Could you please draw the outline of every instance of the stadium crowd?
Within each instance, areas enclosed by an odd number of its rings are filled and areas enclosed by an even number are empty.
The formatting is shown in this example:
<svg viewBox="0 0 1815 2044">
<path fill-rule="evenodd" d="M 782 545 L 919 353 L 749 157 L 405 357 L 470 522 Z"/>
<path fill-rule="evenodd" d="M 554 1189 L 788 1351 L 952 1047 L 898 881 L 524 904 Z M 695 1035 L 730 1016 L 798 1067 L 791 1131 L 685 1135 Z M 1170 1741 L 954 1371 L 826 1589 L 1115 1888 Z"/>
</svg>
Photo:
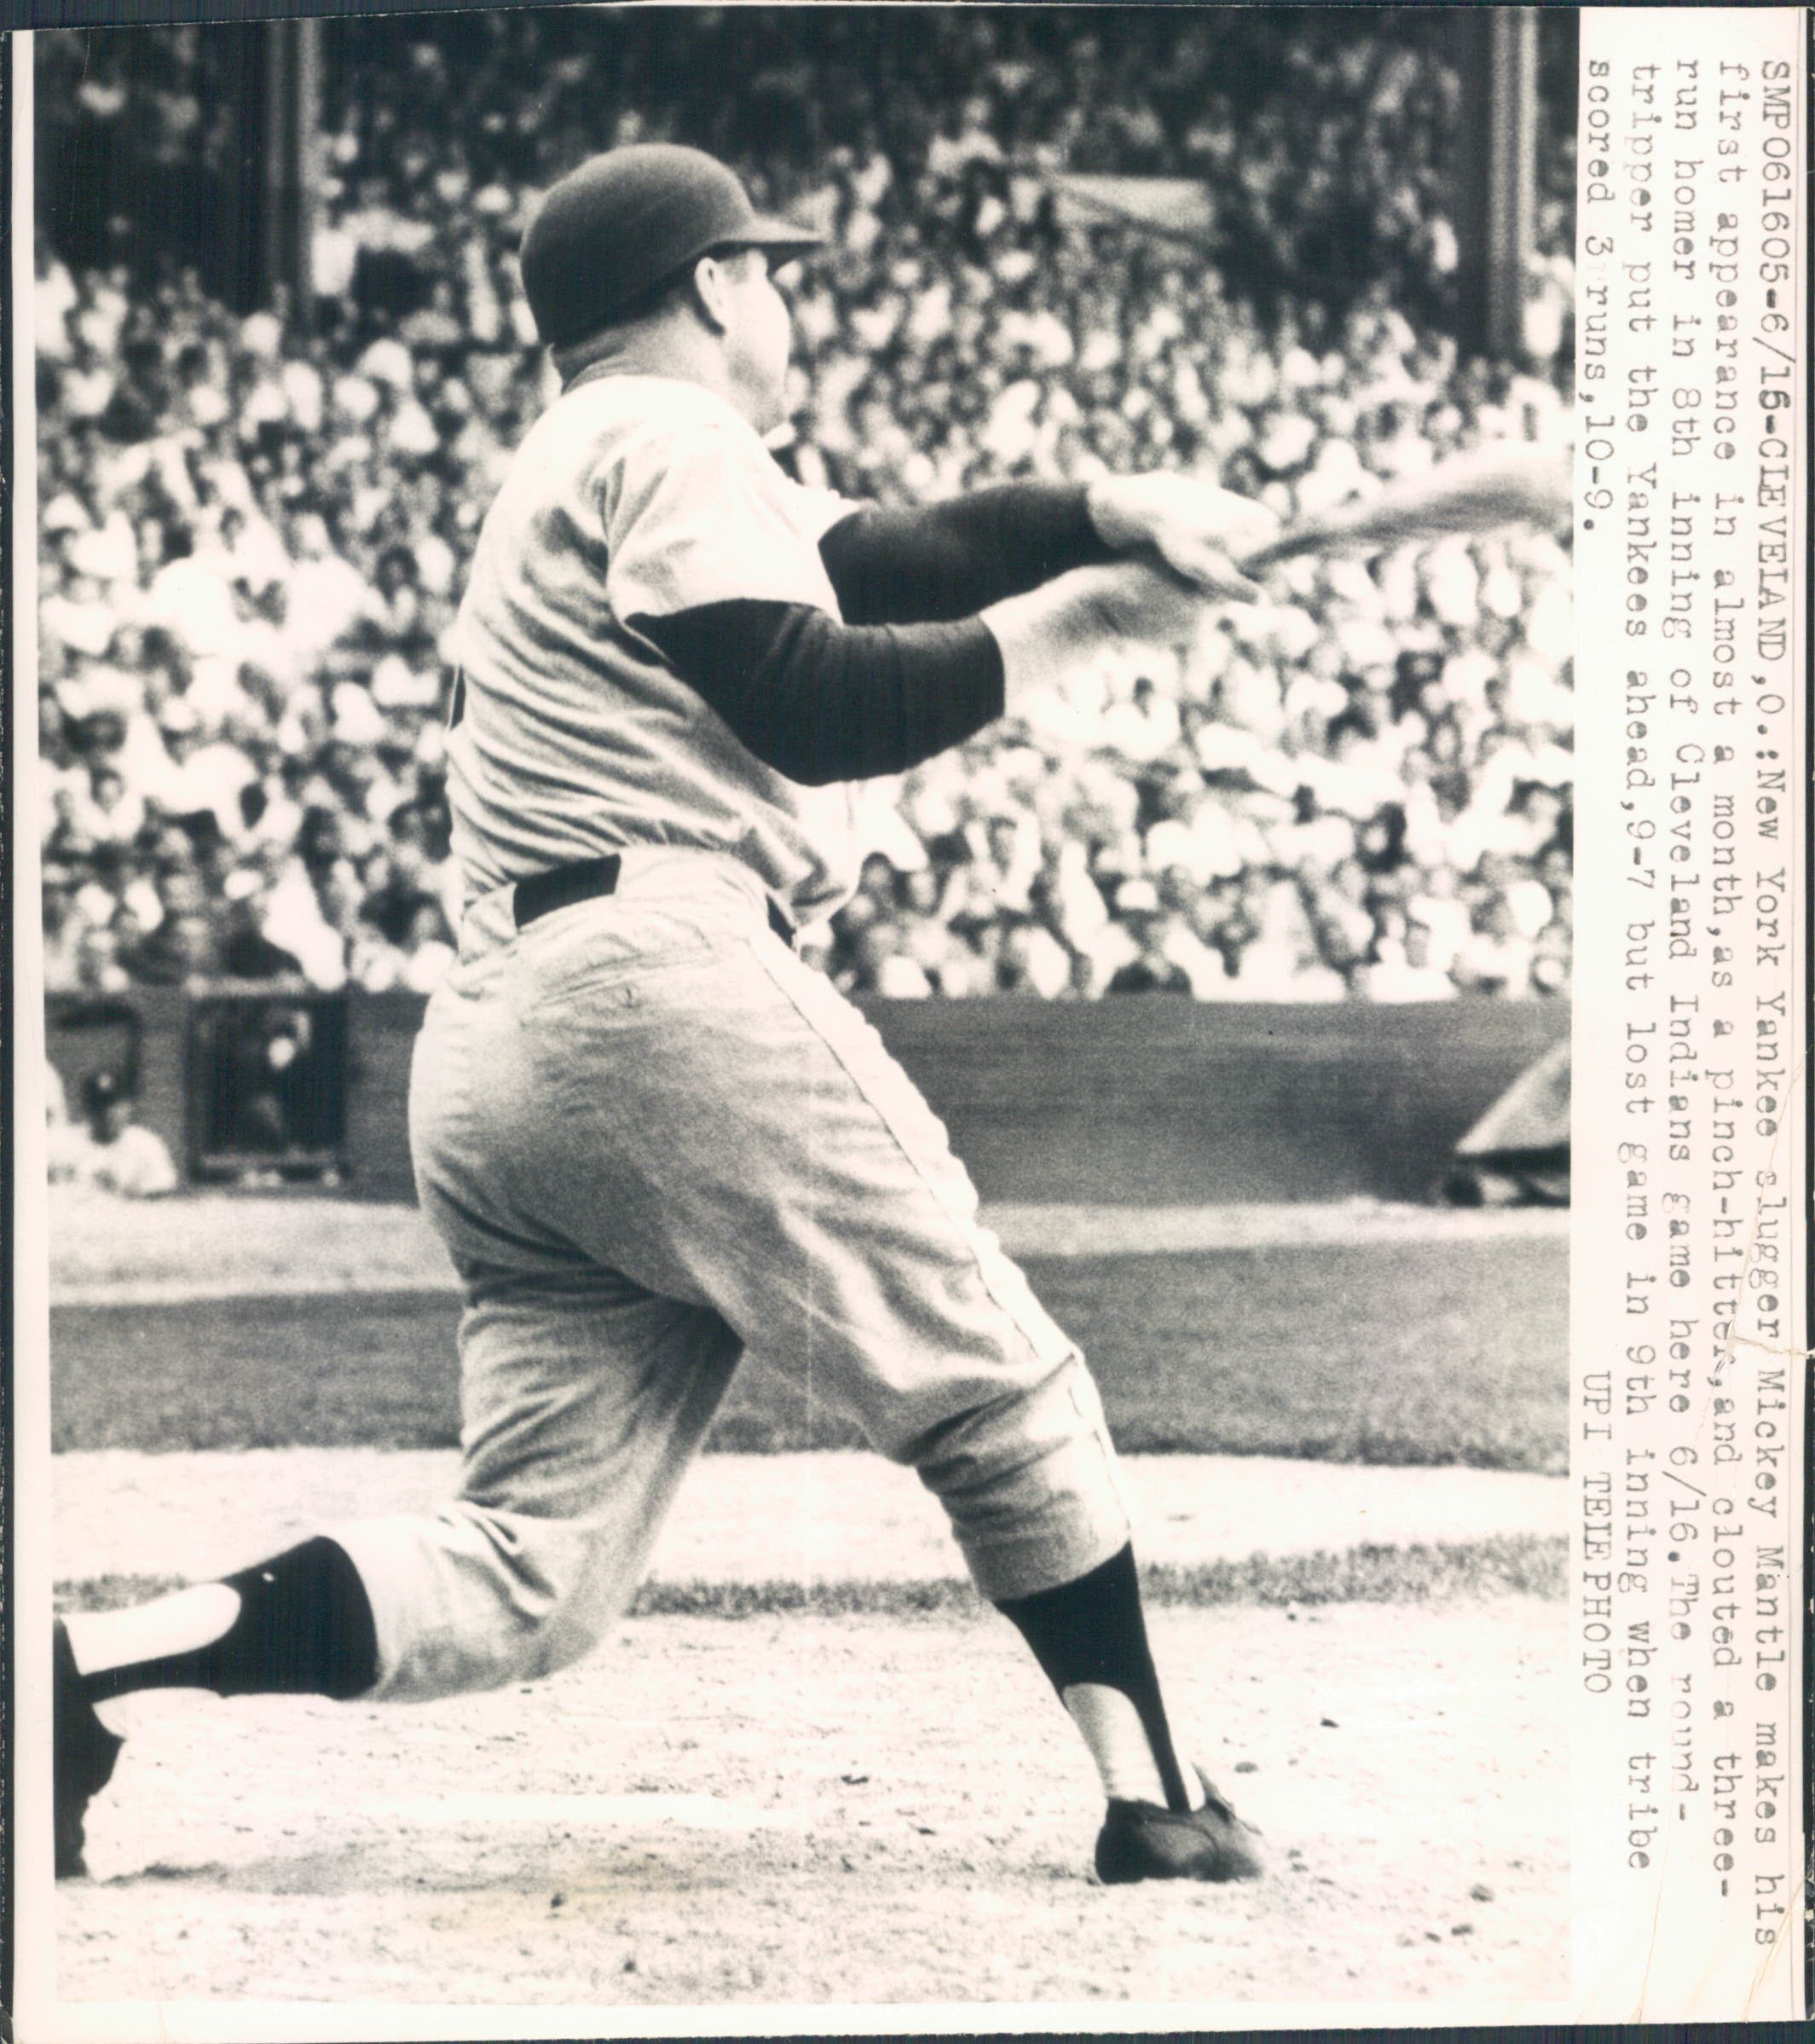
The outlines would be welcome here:
<svg viewBox="0 0 1815 2044">
<path fill-rule="evenodd" d="M 309 316 L 232 312 L 189 271 L 74 259 L 41 242 L 37 305 L 46 964 L 52 989 L 111 993 L 206 974 L 426 990 L 448 963 L 460 910 L 442 785 L 443 646 L 477 527 L 513 448 L 552 390 L 514 281 L 514 248 L 535 188 L 593 148 L 664 135 L 715 146 L 832 236 L 794 284 L 799 389 L 785 459 L 806 478 L 859 497 L 924 499 L 1019 475 L 1194 467 L 1291 514 L 1321 508 L 1482 440 L 1556 432 L 1563 402 L 1551 377 L 1468 362 L 1418 312 L 1454 260 L 1413 56 L 1311 37 L 1254 120 L 1205 115 L 1209 28 L 1173 28 L 1167 67 L 1137 38 L 1069 37 L 990 10 L 913 10 L 923 67 L 879 91 L 851 21 L 793 52 L 783 27 L 748 93 L 687 101 L 712 69 L 639 42 L 536 52 L 546 80 L 532 124 L 510 87 L 535 15 L 471 17 L 483 63 L 461 63 L 448 24 L 394 24 L 331 119 Z M 1177 989 L 1203 999 L 1422 999 L 1566 990 L 1570 937 L 1569 560 L 1556 538 L 1533 533 L 1281 568 L 1260 605 L 1217 612 L 1176 657 L 1111 658 L 869 800 L 870 850 L 858 896 L 806 941 L 847 987 L 896 996 Z M 1080 224 L 1057 205 L 1049 173 L 1062 167 L 1183 173 L 1208 182 L 1228 258 L 1125 220 Z M 1372 224 L 1370 272 L 1307 286 L 1344 211 L 1321 179 L 1384 155 L 1394 133 L 1396 182 L 1346 194 Z M 1534 356 L 1567 352 L 1568 263 L 1552 254 L 1534 282 Z M 128 97 L 100 72 L 78 84 L 90 124 L 120 119 Z"/>
</svg>

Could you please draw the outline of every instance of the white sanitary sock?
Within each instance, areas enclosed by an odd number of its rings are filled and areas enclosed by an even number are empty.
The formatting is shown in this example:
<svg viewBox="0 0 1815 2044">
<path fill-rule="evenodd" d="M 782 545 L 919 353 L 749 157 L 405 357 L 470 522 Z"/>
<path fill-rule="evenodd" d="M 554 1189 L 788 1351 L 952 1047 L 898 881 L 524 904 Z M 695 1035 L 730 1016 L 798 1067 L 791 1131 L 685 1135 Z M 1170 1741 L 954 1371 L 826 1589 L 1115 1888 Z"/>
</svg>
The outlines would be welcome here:
<svg viewBox="0 0 1815 2044">
<path fill-rule="evenodd" d="M 1122 1691 L 1103 1684 L 1086 1682 L 1067 1686 L 1061 1699 L 1095 1762 L 1106 1794 L 1111 1800 L 1137 1801 L 1165 1805 L 1166 1797 L 1158 1763 L 1140 1714 L 1131 1699 Z M 1192 1808 L 1203 1801 L 1201 1787 L 1191 1769 L 1181 1767 Z"/>
<path fill-rule="evenodd" d="M 77 1668 L 84 1676 L 208 1647 L 226 1636 L 238 1615 L 241 1601 L 236 1589 L 217 1582 L 186 1588 L 136 1607 L 114 1612 L 66 1614 L 64 1620 Z"/>
</svg>

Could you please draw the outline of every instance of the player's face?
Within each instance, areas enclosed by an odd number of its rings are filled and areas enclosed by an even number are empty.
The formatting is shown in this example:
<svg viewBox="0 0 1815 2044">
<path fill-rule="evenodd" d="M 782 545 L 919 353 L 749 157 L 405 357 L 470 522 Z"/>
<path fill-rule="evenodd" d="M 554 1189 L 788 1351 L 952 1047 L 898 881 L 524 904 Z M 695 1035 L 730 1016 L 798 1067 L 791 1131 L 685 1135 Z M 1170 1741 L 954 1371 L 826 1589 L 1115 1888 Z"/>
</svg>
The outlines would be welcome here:
<svg viewBox="0 0 1815 2044">
<path fill-rule="evenodd" d="M 740 252 L 727 266 L 731 289 L 728 295 L 732 316 L 725 334 L 727 352 L 749 416 L 760 431 L 768 431 L 783 420 L 792 324 L 787 304 L 772 277 L 769 257 L 759 248 Z"/>
</svg>

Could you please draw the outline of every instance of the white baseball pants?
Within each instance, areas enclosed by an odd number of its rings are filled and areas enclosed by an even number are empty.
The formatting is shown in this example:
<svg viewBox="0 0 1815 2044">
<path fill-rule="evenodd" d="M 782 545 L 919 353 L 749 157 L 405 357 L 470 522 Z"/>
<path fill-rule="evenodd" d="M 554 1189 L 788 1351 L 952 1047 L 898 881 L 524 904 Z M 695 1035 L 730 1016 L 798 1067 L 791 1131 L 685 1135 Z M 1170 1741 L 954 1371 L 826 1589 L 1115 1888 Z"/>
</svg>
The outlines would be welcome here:
<svg viewBox="0 0 1815 2044">
<path fill-rule="evenodd" d="M 939 1123 L 861 1015 L 766 927 L 761 884 L 737 861 L 661 850 L 626 853 L 618 891 L 515 929 L 508 888 L 468 912 L 459 960 L 433 998 L 414 1054 L 410 1113 L 418 1189 L 465 1287 L 460 1331 L 463 1468 L 459 1497 L 435 1517 L 377 1519 L 327 1529 L 354 1557 L 375 1610 L 381 1675 L 373 1695 L 421 1699 L 541 1676 L 581 1657 L 631 1600 L 664 1514 L 746 1347 L 761 1351 L 887 1456 L 913 1466 L 945 1508 L 977 1587 L 989 1599 L 1014 1598 L 1074 1579 L 1118 1551 L 1129 1531 L 1099 1398 L 1084 1362 L 978 1219 L 976 1196 Z"/>
</svg>

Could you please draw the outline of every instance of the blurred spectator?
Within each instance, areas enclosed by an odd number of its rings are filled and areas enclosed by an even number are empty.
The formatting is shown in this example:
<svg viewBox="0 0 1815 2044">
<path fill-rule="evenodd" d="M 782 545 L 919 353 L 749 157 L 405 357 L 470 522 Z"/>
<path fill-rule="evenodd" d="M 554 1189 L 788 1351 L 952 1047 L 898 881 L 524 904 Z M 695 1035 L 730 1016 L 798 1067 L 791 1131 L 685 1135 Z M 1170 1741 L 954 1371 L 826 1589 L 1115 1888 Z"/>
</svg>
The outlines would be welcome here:
<svg viewBox="0 0 1815 2044">
<path fill-rule="evenodd" d="M 47 1057 L 43 1063 L 46 1131 L 55 1132 L 66 1129 L 70 1120 L 66 1091 L 61 1077 L 55 1065 Z"/>
<path fill-rule="evenodd" d="M 199 907 L 182 907 L 168 912 L 156 929 L 140 940 L 121 959 L 132 981 L 148 985 L 179 986 L 211 976 L 220 970 L 220 951 L 212 919 Z"/>
<path fill-rule="evenodd" d="M 176 1190 L 179 1180 L 169 1151 L 159 1136 L 134 1121 L 135 1103 L 113 1074 L 102 1070 L 87 1075 L 81 1086 L 83 1122 L 65 1121 L 49 1131 L 49 1176 L 52 1183 L 64 1183 L 130 1198 L 158 1197 Z"/>
<path fill-rule="evenodd" d="M 300 977 L 303 970 L 298 958 L 270 940 L 263 929 L 261 907 L 257 899 L 260 883 L 256 873 L 241 871 L 228 877 L 223 891 L 228 906 L 225 929 L 217 954 L 218 970 L 229 977 L 254 980 Z"/>
</svg>

